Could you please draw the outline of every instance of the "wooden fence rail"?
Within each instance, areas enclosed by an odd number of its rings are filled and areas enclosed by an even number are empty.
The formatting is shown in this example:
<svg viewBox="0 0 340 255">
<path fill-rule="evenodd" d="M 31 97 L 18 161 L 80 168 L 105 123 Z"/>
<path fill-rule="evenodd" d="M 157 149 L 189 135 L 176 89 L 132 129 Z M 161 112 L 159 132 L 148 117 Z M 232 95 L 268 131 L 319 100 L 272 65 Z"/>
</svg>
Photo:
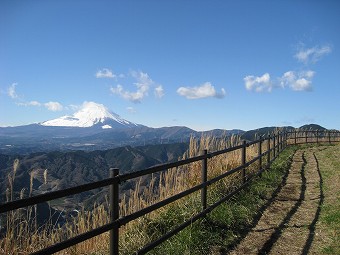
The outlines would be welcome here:
<svg viewBox="0 0 340 255">
<path fill-rule="evenodd" d="M 9 202 L 0 205 L 0 213 L 5 213 L 9 211 L 68 196 L 77 194 L 86 191 L 107 186 L 110 186 L 110 223 L 38 251 L 32 254 L 51 254 L 67 248 L 108 231 L 110 231 L 110 254 L 119 255 L 119 228 L 124 225 L 134 220 L 195 192 L 201 191 L 201 211 L 197 214 L 171 231 L 154 241 L 141 248 L 137 253 L 144 254 L 157 246 L 207 214 L 241 190 L 248 186 L 254 177 L 260 176 L 263 171 L 269 168 L 271 164 L 288 145 L 304 143 L 325 143 L 340 142 L 340 131 L 307 131 L 295 130 L 286 132 L 279 132 L 250 142 L 244 141 L 240 145 L 213 152 L 204 151 L 201 155 L 175 162 L 155 166 L 142 170 L 131 173 L 119 175 L 119 169 L 110 169 L 110 177 L 107 179 L 74 187 Z M 121 182 L 149 174 L 161 172 L 173 168 L 200 161 L 202 162 L 201 179 L 201 183 L 177 194 L 148 206 L 140 210 L 124 216 L 119 216 L 119 186 Z M 242 156 L 242 164 L 234 169 L 229 170 L 218 176 L 208 180 L 208 159 L 215 157 L 219 155 L 231 152 L 236 150 L 241 150 Z M 241 173 L 242 179 L 242 185 L 233 190 L 218 201 L 211 205 L 208 205 L 207 200 L 208 187 L 213 184 L 235 173 Z M 258 144 L 258 155 L 247 162 L 247 147 Z M 258 168 L 256 172 L 250 176 L 247 176 L 247 168 L 254 163 L 258 162 Z M 265 141 L 267 145 L 265 149 L 263 145 Z"/>
</svg>

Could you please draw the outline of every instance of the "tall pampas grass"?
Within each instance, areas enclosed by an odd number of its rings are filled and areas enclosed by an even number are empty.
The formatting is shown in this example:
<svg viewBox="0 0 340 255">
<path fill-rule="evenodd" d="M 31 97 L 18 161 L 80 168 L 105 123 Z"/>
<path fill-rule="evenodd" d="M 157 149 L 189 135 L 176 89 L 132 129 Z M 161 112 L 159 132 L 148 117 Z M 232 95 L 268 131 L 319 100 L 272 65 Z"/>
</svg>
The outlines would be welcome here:
<svg viewBox="0 0 340 255">
<path fill-rule="evenodd" d="M 62 226 L 48 222 L 43 226 L 38 226 L 36 215 L 37 206 L 12 211 L 7 214 L 7 226 L 5 235 L 0 241 L 0 253 L 7 254 L 28 254 L 53 244 L 86 232 L 109 222 L 110 218 L 108 199 L 106 197 L 106 203 L 99 205 L 95 205 L 91 211 L 80 210 L 76 216 L 72 217 Z M 135 180 L 135 187 L 120 196 L 119 213 L 121 217 L 133 213 L 188 189 L 201 182 L 201 162 L 194 162 L 187 165 L 171 169 L 155 174 Z M 159 209 L 120 228 L 120 253 L 125 254 L 131 254 L 139 248 L 154 239 L 157 235 L 150 231 L 150 226 L 159 225 L 154 223 L 161 221 L 163 216 L 174 210 L 179 212 L 185 218 L 189 218 L 200 210 L 200 193 L 197 192 L 189 196 Z M 200 155 L 205 148 L 210 152 L 221 150 L 241 144 L 240 137 L 236 136 L 218 138 L 211 136 L 203 135 L 199 138 L 190 137 L 188 150 L 181 159 L 185 159 Z M 240 149 L 208 159 L 208 180 L 241 165 L 242 151 Z M 107 254 L 110 234 L 105 233 L 101 235 L 81 243 L 58 254 Z M 210 202 L 215 201 L 218 197 L 239 184 L 241 180 L 239 175 L 235 174 L 210 186 L 208 193 Z M 15 175 L 19 165 L 19 160 L 15 160 L 13 164 L 13 172 L 7 176 L 9 186 L 6 191 L 7 202 L 13 200 L 13 187 L 15 179 Z M 258 148 L 256 144 L 247 148 L 247 161 L 258 155 Z M 33 185 L 36 171 L 30 170 L 30 184 L 27 196 L 32 196 L 34 189 Z M 43 172 L 44 184 L 48 184 L 48 169 Z M 21 189 L 20 198 L 25 197 L 26 189 Z M 254 165 L 248 169 L 249 173 L 258 166 Z M 265 141 L 262 146 L 267 146 Z"/>
</svg>

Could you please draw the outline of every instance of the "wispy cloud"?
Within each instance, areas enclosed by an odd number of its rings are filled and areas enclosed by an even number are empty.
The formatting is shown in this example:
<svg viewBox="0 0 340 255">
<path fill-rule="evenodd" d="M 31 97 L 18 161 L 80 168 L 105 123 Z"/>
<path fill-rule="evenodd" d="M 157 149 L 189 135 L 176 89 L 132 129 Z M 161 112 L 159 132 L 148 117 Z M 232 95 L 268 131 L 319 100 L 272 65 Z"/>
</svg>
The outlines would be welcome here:
<svg viewBox="0 0 340 255">
<path fill-rule="evenodd" d="M 64 109 L 63 105 L 58 102 L 55 102 L 51 101 L 46 103 L 42 103 L 38 101 L 34 100 L 30 101 L 27 101 L 22 98 L 18 98 L 18 96 L 16 92 L 16 89 L 17 83 L 13 83 L 8 89 L 8 95 L 14 100 L 15 100 L 16 105 L 20 106 L 29 107 L 33 106 L 34 107 L 39 107 L 43 106 L 47 109 L 51 111 L 60 111 Z"/>
<path fill-rule="evenodd" d="M 143 89 L 139 89 L 135 92 L 131 92 L 124 90 L 123 86 L 119 84 L 115 87 L 111 87 L 110 90 L 113 94 L 116 94 L 127 100 L 131 101 L 135 103 L 140 103 L 147 93 L 148 92 L 141 90 Z"/>
<path fill-rule="evenodd" d="M 117 77 L 117 75 L 112 72 L 112 71 L 107 68 L 103 68 L 103 69 L 97 71 L 95 75 L 97 79 L 98 78 L 113 78 L 113 79 Z"/>
<path fill-rule="evenodd" d="M 181 96 L 183 96 L 187 98 L 188 99 L 197 99 L 211 97 L 219 98 L 223 98 L 224 97 L 226 93 L 224 89 L 225 88 L 222 88 L 220 93 L 216 92 L 216 91 L 213 85 L 209 82 L 205 82 L 205 83 L 199 86 L 189 87 L 181 87 L 177 89 L 177 93 Z"/>
<path fill-rule="evenodd" d="M 304 63 L 304 64 L 315 63 L 319 61 L 322 57 L 330 53 L 331 53 L 332 49 L 329 45 L 324 45 L 326 46 L 315 46 L 311 48 L 305 48 L 304 46 L 300 46 L 298 51 L 294 56 L 298 61 Z"/>
<path fill-rule="evenodd" d="M 299 72 L 289 71 L 283 74 L 283 76 L 279 79 L 281 88 L 282 87 L 289 87 L 295 91 L 311 91 L 312 89 L 312 79 L 315 73 L 314 71 L 308 70 L 309 71 L 305 71 Z"/>
<path fill-rule="evenodd" d="M 162 98 L 164 95 L 164 90 L 162 86 L 160 85 L 158 86 L 154 89 L 154 93 L 157 99 L 158 98 Z"/>
<path fill-rule="evenodd" d="M 132 113 L 136 113 L 138 111 L 134 110 L 136 109 L 132 107 L 128 107 L 126 108 L 128 112 Z"/>
<path fill-rule="evenodd" d="M 271 79 L 270 74 L 266 73 L 261 76 L 247 75 L 249 76 L 244 77 L 245 86 L 247 90 L 252 90 L 258 92 L 271 92 L 273 88 L 289 88 L 295 91 L 312 91 L 313 89 L 312 82 L 315 72 L 311 70 L 303 71 L 289 71 L 285 72 L 282 76 L 275 79 Z M 314 63 L 318 62 L 322 57 L 332 52 L 332 48 L 328 45 L 320 46 L 316 46 L 309 48 L 305 48 L 304 44 L 300 43 L 297 53 L 293 56 L 299 61 L 305 64 Z"/>
<path fill-rule="evenodd" d="M 138 71 L 130 71 L 129 76 L 136 82 L 133 82 L 133 84 L 137 89 L 137 90 L 133 92 L 125 90 L 123 86 L 124 85 L 119 84 L 115 87 L 111 87 L 110 89 L 111 93 L 116 94 L 120 96 L 125 99 L 135 103 L 141 103 L 143 99 L 147 96 L 148 96 L 149 91 L 153 86 L 154 88 L 154 92 L 156 97 L 160 98 L 164 95 L 164 91 L 162 86 L 158 84 L 157 84 L 152 80 L 148 74 L 141 71 L 137 72 Z"/>
<path fill-rule="evenodd" d="M 19 98 L 18 97 L 18 96 L 16 92 L 16 89 L 17 83 L 12 83 L 7 90 L 7 92 L 8 96 L 9 96 L 13 99 Z"/>
<path fill-rule="evenodd" d="M 28 102 L 23 102 L 17 103 L 17 105 L 22 106 L 36 106 L 40 107 L 41 105 L 41 103 L 37 101 L 32 101 Z"/>
<path fill-rule="evenodd" d="M 55 102 L 51 101 L 44 104 L 44 105 L 48 110 L 53 111 L 62 111 L 64 107 L 58 102 Z"/>
<path fill-rule="evenodd" d="M 271 80 L 270 75 L 269 73 L 266 73 L 261 76 L 255 76 L 251 75 L 244 77 L 245 86 L 247 90 L 251 91 L 262 92 L 271 92 L 273 87 L 273 84 Z"/>
<path fill-rule="evenodd" d="M 47 110 L 52 111 L 60 111 L 64 110 L 65 107 L 61 104 L 59 102 L 55 102 L 51 101 L 46 103 L 42 103 L 37 101 L 31 101 L 27 102 L 23 101 L 25 102 L 19 102 L 15 103 L 19 106 L 29 107 L 33 106 L 34 107 L 39 107 L 44 106 Z"/>
</svg>

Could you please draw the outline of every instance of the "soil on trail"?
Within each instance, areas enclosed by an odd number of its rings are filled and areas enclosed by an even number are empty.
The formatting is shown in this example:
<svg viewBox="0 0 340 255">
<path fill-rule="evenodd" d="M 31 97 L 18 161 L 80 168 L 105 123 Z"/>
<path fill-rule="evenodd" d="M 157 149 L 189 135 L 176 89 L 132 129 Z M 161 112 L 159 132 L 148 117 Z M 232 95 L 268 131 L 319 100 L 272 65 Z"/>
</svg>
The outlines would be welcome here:
<svg viewBox="0 0 340 255">
<path fill-rule="evenodd" d="M 263 212 L 257 223 L 233 250 L 229 254 L 233 255 L 242 254 L 317 254 L 316 250 L 313 243 L 317 238 L 316 227 L 324 197 L 322 187 L 322 177 L 319 170 L 318 163 L 315 153 L 320 149 L 310 148 L 302 150 L 298 150 L 294 155 L 292 164 L 287 176 L 283 181 L 283 185 L 279 191 L 271 200 L 271 202 Z"/>
</svg>

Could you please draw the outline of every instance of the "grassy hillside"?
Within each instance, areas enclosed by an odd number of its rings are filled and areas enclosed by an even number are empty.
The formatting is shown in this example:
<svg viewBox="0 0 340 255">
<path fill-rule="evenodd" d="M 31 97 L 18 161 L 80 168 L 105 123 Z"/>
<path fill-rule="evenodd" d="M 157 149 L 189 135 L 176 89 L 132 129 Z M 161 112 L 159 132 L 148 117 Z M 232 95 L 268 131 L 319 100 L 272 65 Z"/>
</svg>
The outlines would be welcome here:
<svg viewBox="0 0 340 255">
<path fill-rule="evenodd" d="M 339 247 L 340 239 L 340 170 L 340 145 L 336 146 L 332 146 L 326 147 L 316 153 L 321 174 L 323 179 L 322 185 L 324 198 L 324 202 L 321 209 L 320 221 L 317 226 L 317 231 L 322 234 L 322 241 L 318 245 L 321 250 L 322 254 L 340 254 L 340 245 Z"/>
<path fill-rule="evenodd" d="M 258 213 L 271 195 L 279 185 L 289 166 L 291 157 L 296 147 L 291 146 L 282 153 L 272 166 L 270 170 L 263 173 L 261 178 L 255 179 L 252 185 L 213 211 L 205 218 L 197 221 L 172 238 L 153 250 L 150 254 L 222 254 L 233 247 L 244 235 L 247 229 L 252 225 L 254 218 L 258 217 Z M 0 252 L 21 251 L 25 254 L 67 238 L 104 224 L 108 222 L 109 217 L 105 204 L 99 206 L 95 205 L 92 211 L 83 210 L 62 228 L 48 226 L 37 231 L 34 227 L 34 219 L 28 219 L 16 212 L 7 221 L 8 226 L 12 228 L 0 242 Z M 120 254 L 132 254 L 147 243 L 156 239 L 191 217 L 200 210 L 200 191 L 128 224 L 120 229 Z M 153 176 L 149 185 L 142 190 L 139 182 L 126 194 L 121 197 L 120 208 L 120 215 L 127 215 L 165 198 L 182 191 L 200 181 L 200 164 L 191 164 L 183 172 L 173 168 L 158 177 L 159 181 Z M 100 236 L 87 241 L 67 250 L 68 254 L 106 254 L 108 250 L 108 232 Z M 238 165 L 240 161 L 240 153 L 236 152 L 227 157 L 223 156 L 214 158 L 209 160 L 209 179 Z M 218 139 L 202 137 L 200 141 L 192 139 L 186 157 L 197 155 L 205 148 L 214 151 L 230 146 Z M 209 189 L 208 203 L 210 204 L 219 199 L 234 185 L 238 185 L 239 179 L 234 177 L 217 183 Z M 331 241 L 327 249 L 336 251 L 336 233 L 337 229 L 330 226 L 338 221 L 337 210 L 333 210 L 331 204 L 337 201 L 329 201 L 329 216 L 322 216 L 328 230 L 335 234 L 335 240 Z M 156 153 L 157 157 L 163 158 L 166 153 L 156 148 L 148 148 L 149 153 Z M 247 150 L 249 158 L 257 154 L 256 145 Z M 18 222 L 30 222 L 24 230 Z M 336 176 L 329 174 L 329 181 Z M 332 157 L 333 153 L 327 156 Z M 335 162 L 335 166 L 339 163 Z"/>
</svg>

